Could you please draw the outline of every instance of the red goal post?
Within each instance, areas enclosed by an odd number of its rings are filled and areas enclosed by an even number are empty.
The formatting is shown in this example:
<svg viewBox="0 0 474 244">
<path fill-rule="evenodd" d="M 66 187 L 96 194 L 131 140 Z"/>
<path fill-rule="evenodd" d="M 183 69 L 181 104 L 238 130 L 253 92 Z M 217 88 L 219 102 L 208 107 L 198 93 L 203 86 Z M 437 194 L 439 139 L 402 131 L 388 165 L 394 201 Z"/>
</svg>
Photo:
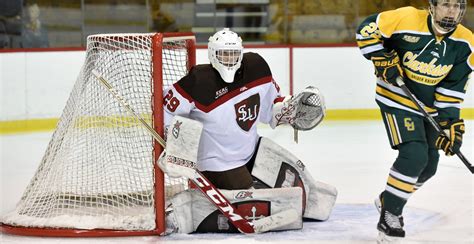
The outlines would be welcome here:
<svg viewBox="0 0 474 244">
<path fill-rule="evenodd" d="M 97 70 L 110 81 L 117 91 L 129 101 L 131 106 L 163 137 L 163 90 L 184 76 L 196 62 L 195 38 L 193 33 L 151 33 L 149 34 L 105 34 L 88 36 L 86 59 L 43 158 L 33 178 L 29 184 L 15 210 L 0 217 L 0 231 L 10 234 L 37 236 L 78 237 L 158 235 L 164 234 L 166 229 L 165 216 L 166 199 L 188 187 L 186 179 L 173 179 L 166 176 L 155 164 L 163 148 L 142 128 L 137 120 L 129 116 L 91 74 L 92 69 Z"/>
</svg>

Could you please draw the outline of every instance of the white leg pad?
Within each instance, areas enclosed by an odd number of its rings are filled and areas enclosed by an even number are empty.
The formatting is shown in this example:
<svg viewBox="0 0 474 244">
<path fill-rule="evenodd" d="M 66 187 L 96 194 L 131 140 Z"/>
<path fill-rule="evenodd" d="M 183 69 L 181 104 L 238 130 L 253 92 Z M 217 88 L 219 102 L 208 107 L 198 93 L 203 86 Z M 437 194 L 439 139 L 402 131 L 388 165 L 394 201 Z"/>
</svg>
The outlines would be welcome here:
<svg viewBox="0 0 474 244">
<path fill-rule="evenodd" d="M 221 192 L 240 212 L 244 217 L 250 221 L 258 220 L 262 217 L 277 214 L 289 209 L 294 209 L 298 216 L 297 221 L 274 230 L 286 230 L 301 229 L 303 225 L 302 220 L 302 211 L 301 207 L 302 201 L 302 190 L 299 186 L 289 188 L 263 189 L 233 190 L 221 190 Z M 228 230 L 231 225 L 228 221 L 217 209 L 203 194 L 196 190 L 190 189 L 174 196 L 169 202 L 173 210 L 167 216 L 167 226 L 174 225 L 174 231 L 169 230 L 166 232 L 185 233 L 191 233 L 198 230 L 198 227 L 207 219 L 206 225 L 211 226 L 207 229 L 215 229 L 215 232 L 224 232 Z M 217 219 L 212 219 L 216 222 L 208 221 L 217 212 Z"/>
<path fill-rule="evenodd" d="M 335 187 L 325 183 L 314 180 L 307 170 L 305 166 L 299 159 L 284 148 L 267 138 L 262 137 L 257 153 L 254 166 L 252 170 L 252 175 L 263 182 L 270 187 L 274 188 L 282 187 L 299 186 L 305 189 L 303 193 L 305 202 L 303 217 L 319 220 L 327 220 L 334 206 L 337 196 L 337 191 Z"/>
<path fill-rule="evenodd" d="M 192 210 L 193 196 L 192 191 L 186 190 L 174 195 L 171 199 L 167 200 L 166 219 L 166 227 L 167 225 L 166 233 L 190 233 L 194 231 L 194 224 L 192 220 L 193 216 Z"/>
</svg>

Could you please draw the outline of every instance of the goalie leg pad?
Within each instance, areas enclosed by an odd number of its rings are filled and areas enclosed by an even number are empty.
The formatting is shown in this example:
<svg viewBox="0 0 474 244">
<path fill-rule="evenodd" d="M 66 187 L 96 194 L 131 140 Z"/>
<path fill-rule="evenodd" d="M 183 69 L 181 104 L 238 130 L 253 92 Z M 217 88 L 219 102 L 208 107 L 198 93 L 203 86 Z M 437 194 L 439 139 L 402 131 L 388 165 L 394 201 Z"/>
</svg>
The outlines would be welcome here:
<svg viewBox="0 0 474 244">
<path fill-rule="evenodd" d="M 167 200 L 166 219 L 166 234 L 175 233 L 190 233 L 194 231 L 194 224 L 192 220 L 193 218 L 192 208 L 193 198 L 193 191 L 187 190 L 174 195 L 171 199 Z"/>
<path fill-rule="evenodd" d="M 303 217 L 319 220 L 327 220 L 334 206 L 337 196 L 337 191 L 335 187 L 325 183 L 314 180 L 307 170 L 305 166 L 298 158 L 282 147 L 269 139 L 262 137 L 257 153 L 254 165 L 251 173 L 256 178 L 268 186 L 274 188 L 300 186 L 303 190 L 303 209 Z"/>
<path fill-rule="evenodd" d="M 302 220 L 302 212 L 301 208 L 302 200 L 302 190 L 299 186 L 290 188 L 262 189 L 230 190 L 221 190 L 221 192 L 242 214 L 248 221 L 257 221 L 263 217 L 277 214 L 285 211 L 291 208 L 298 216 L 298 220 L 273 230 L 288 230 L 301 229 L 303 225 Z M 170 201 L 170 205 L 169 209 L 173 209 L 167 215 L 167 225 L 174 226 L 174 230 L 169 229 L 166 233 L 189 233 L 196 232 L 201 233 L 205 232 L 222 233 L 239 233 L 239 232 L 217 208 L 207 200 L 205 196 L 196 190 L 190 189 L 174 196 Z"/>
</svg>

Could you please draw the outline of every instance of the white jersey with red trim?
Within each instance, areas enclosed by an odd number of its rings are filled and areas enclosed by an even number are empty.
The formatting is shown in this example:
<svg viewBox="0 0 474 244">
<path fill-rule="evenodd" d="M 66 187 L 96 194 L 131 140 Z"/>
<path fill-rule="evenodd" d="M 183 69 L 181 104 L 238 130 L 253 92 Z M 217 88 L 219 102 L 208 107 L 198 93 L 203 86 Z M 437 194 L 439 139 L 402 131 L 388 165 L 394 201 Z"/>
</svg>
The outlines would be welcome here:
<svg viewBox="0 0 474 244">
<path fill-rule="evenodd" d="M 239 167 L 247 163 L 253 155 L 259 137 L 257 133 L 257 121 L 268 124 L 271 120 L 274 101 L 280 97 L 279 87 L 273 79 L 269 67 L 263 58 L 255 53 L 244 53 L 241 67 L 237 72 L 233 83 L 224 82 L 217 71 L 209 64 L 196 66 L 183 78 L 164 92 L 165 126 L 169 125 L 173 116 L 178 115 L 199 121 L 203 123 L 203 129 L 198 154 L 198 171 L 215 171 L 219 172 Z"/>
</svg>

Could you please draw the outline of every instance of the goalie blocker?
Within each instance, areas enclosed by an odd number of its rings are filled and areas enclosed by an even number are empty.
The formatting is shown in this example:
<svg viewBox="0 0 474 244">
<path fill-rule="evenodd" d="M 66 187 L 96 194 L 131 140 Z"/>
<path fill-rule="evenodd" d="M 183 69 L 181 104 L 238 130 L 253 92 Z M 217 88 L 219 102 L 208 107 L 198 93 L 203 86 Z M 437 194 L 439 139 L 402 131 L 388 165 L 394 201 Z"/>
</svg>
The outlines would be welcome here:
<svg viewBox="0 0 474 244">
<path fill-rule="evenodd" d="M 277 189 L 253 189 L 228 191 L 224 190 L 219 190 L 234 206 L 244 218 L 258 226 L 267 225 L 261 221 L 271 220 L 271 225 L 277 228 L 267 228 L 273 230 L 289 230 L 302 228 L 302 217 L 304 211 L 304 217 L 320 220 L 326 220 L 329 216 L 335 201 L 337 193 L 334 187 L 313 180 L 310 175 L 305 172 L 303 164 L 287 151 L 268 139 L 262 137 L 257 153 L 252 173 L 259 181 L 269 187 L 273 187 Z M 219 212 L 217 208 L 200 193 L 193 189 L 189 189 L 176 195 L 167 201 L 167 233 L 216 232 L 237 232 L 237 230 L 227 218 Z M 175 177 L 185 176 L 192 179 L 195 170 L 189 165 L 181 165 L 173 159 L 177 158 L 184 162 L 192 163 L 197 161 L 197 150 L 201 126 L 194 123 L 186 123 L 187 119 L 183 120 L 181 116 L 175 116 L 174 120 L 180 117 L 179 129 L 169 127 L 166 154 L 161 156 L 158 165 L 169 175 Z M 272 220 L 266 216 L 273 216 Z M 175 125 L 174 121 L 171 125 Z"/>
</svg>

